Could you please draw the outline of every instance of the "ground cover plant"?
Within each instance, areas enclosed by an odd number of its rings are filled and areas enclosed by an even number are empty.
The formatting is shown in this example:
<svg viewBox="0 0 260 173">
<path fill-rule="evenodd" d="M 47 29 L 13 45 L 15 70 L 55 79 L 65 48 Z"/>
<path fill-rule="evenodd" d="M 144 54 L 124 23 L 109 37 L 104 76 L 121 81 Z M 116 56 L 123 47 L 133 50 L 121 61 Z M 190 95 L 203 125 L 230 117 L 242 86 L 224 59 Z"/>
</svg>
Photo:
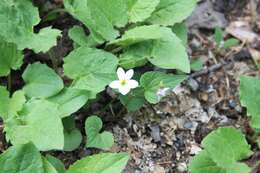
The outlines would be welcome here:
<svg viewBox="0 0 260 173">
<path fill-rule="evenodd" d="M 94 98 L 108 86 L 120 97 L 121 102 L 131 110 L 139 109 L 145 102 L 156 103 L 165 95 L 167 90 L 175 88 L 186 78 L 185 73 L 190 73 L 190 65 L 184 42 L 173 31 L 172 26 L 180 23 L 191 14 L 196 5 L 196 0 L 183 1 L 173 0 L 142 1 L 138 0 L 64 0 L 64 10 L 82 23 L 83 27 L 76 25 L 69 30 L 69 36 L 74 42 L 74 49 L 65 57 L 63 66 L 64 76 L 57 74 L 57 65 L 51 54 L 51 48 L 56 45 L 57 38 L 61 36 L 61 30 L 55 29 L 50 26 L 42 28 L 36 33 L 33 28 L 41 22 L 38 9 L 30 0 L 21 1 L 15 0 L 2 0 L 0 4 L 0 26 L 3 30 L 0 35 L 1 44 L 0 75 L 8 78 L 7 86 L 0 86 L 0 115 L 4 123 L 4 129 L 7 141 L 13 145 L 0 156 L 0 172 L 18 173 L 23 172 L 56 173 L 71 172 L 75 173 L 92 172 L 121 172 L 129 159 L 128 153 L 106 153 L 89 156 L 76 162 L 66 170 L 61 162 L 51 155 L 42 155 L 39 151 L 61 150 L 71 151 L 77 148 L 82 142 L 82 133 L 76 128 L 72 115 Z M 89 116 L 85 122 L 86 148 L 97 148 L 105 150 L 113 146 L 114 140 L 113 133 L 102 131 L 102 120 L 97 116 Z M 11 71 L 20 69 L 23 64 L 23 49 L 29 49 L 35 53 L 49 53 L 53 68 L 41 62 L 36 62 L 27 65 L 23 72 L 22 77 L 24 84 L 22 88 L 17 90 L 12 90 L 12 80 Z M 163 69 L 176 69 L 184 73 L 177 75 L 156 71 L 134 74 L 133 68 L 142 66 L 149 63 Z M 86 35 L 83 26 L 89 30 L 90 35 Z M 69 82 L 64 83 L 64 77 L 68 78 Z M 130 69 L 125 72 L 124 69 Z"/>
<path fill-rule="evenodd" d="M 44 1 L 44 7 L 40 2 L 29 0 L 1 0 L 0 5 L 0 103 L 0 117 L 4 135 L 5 146 L 4 150 L 0 150 L 0 173 L 122 173 L 130 163 L 134 154 L 124 149 L 115 149 L 116 142 L 123 139 L 106 128 L 106 117 L 102 116 L 103 112 L 110 110 L 112 124 L 119 124 L 123 111 L 129 113 L 136 112 L 146 107 L 150 108 L 154 114 L 159 114 L 153 105 L 159 105 L 173 93 L 177 93 L 180 86 L 190 82 L 193 77 L 204 73 L 204 62 L 199 58 L 191 58 L 188 39 L 188 31 L 185 21 L 192 13 L 198 4 L 198 0 L 55 0 L 60 6 L 51 10 L 46 10 L 46 4 L 55 3 L 51 1 Z M 227 126 L 217 128 L 201 138 L 201 150 L 193 154 L 193 158 L 186 169 L 192 173 L 249 173 L 255 171 L 259 163 L 248 164 L 249 158 L 254 158 L 256 146 L 260 147 L 259 131 L 260 127 L 260 98 L 259 77 L 253 77 L 242 75 L 240 79 L 240 101 L 248 116 L 250 132 L 250 139 L 243 129 Z M 226 38 L 223 30 L 216 26 L 213 35 L 213 52 L 220 56 L 240 44 L 239 40 L 232 37 Z M 58 157 L 58 153 L 72 153 L 82 147 L 84 152 L 68 163 Z M 63 39 L 70 40 L 69 48 L 63 52 L 56 51 Z M 97 108 L 100 114 L 93 113 L 89 108 L 101 102 L 102 106 Z M 63 22 L 70 19 L 69 25 L 56 25 L 54 21 Z M 152 172 L 164 173 L 160 168 Z M 178 172 L 184 172 L 179 167 Z M 132 131 L 137 131 L 135 126 Z"/>
</svg>

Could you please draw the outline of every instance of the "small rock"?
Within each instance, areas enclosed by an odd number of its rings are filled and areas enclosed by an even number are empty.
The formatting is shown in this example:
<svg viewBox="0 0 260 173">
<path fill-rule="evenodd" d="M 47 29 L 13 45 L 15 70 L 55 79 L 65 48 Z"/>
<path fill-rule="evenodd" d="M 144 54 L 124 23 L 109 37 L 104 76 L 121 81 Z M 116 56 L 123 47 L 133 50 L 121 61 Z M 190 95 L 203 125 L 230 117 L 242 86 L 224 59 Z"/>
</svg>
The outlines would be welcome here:
<svg viewBox="0 0 260 173">
<path fill-rule="evenodd" d="M 152 126 L 151 128 L 150 126 L 151 132 L 151 136 L 155 142 L 160 142 L 161 141 L 160 130 L 159 126 Z"/>
<path fill-rule="evenodd" d="M 158 165 L 156 166 L 155 167 L 153 173 L 165 173 L 166 172 L 164 168 Z"/>
<path fill-rule="evenodd" d="M 190 153 L 191 155 L 195 155 L 199 153 L 202 149 L 198 146 L 196 144 L 192 144 L 191 146 Z"/>
<path fill-rule="evenodd" d="M 220 120 L 219 125 L 225 125 L 229 124 L 230 121 L 229 120 L 227 117 L 228 116 L 220 116 Z"/>
<path fill-rule="evenodd" d="M 177 95 L 183 92 L 185 90 L 179 85 L 175 87 L 172 91 L 173 92 Z"/>
<path fill-rule="evenodd" d="M 183 172 L 187 171 L 187 164 L 183 162 L 181 163 L 177 166 L 177 170 L 182 173 Z"/>
<path fill-rule="evenodd" d="M 236 103 L 234 100 L 229 100 L 229 107 L 233 109 L 235 108 L 237 104 Z"/>
<path fill-rule="evenodd" d="M 209 107 L 207 111 L 209 116 L 210 117 L 212 117 L 217 118 L 221 116 L 219 114 L 214 108 L 210 107 Z"/>
<path fill-rule="evenodd" d="M 204 93 L 199 94 L 200 99 L 205 102 L 207 102 L 209 98 L 209 95 L 208 94 L 203 92 Z"/>
<path fill-rule="evenodd" d="M 183 118 L 177 118 L 176 116 L 176 119 L 174 121 L 179 129 L 183 129 L 185 121 Z"/>
<path fill-rule="evenodd" d="M 197 120 L 203 123 L 208 123 L 210 120 L 211 119 L 206 112 L 203 112 L 200 116 L 199 115 Z"/>
<path fill-rule="evenodd" d="M 207 89 L 207 93 L 211 93 L 215 91 L 217 90 L 215 90 L 213 85 L 209 85 Z"/>
<path fill-rule="evenodd" d="M 181 156 L 181 154 L 182 153 L 178 152 L 176 154 L 176 159 L 179 160 Z"/>
<path fill-rule="evenodd" d="M 242 112 L 242 110 L 241 106 L 237 105 L 235 108 L 236 111 L 240 113 Z"/>
<path fill-rule="evenodd" d="M 184 124 L 184 127 L 188 129 L 191 129 L 193 127 L 193 123 L 192 122 L 188 122 Z"/>
<path fill-rule="evenodd" d="M 189 123 L 185 123 L 184 126 L 185 128 L 190 130 L 192 134 L 194 134 L 197 128 L 198 124 L 197 122 L 187 122 Z"/>
<path fill-rule="evenodd" d="M 197 81 L 192 78 L 190 78 L 187 82 L 188 85 L 192 91 L 197 91 L 199 89 L 199 85 Z"/>
</svg>

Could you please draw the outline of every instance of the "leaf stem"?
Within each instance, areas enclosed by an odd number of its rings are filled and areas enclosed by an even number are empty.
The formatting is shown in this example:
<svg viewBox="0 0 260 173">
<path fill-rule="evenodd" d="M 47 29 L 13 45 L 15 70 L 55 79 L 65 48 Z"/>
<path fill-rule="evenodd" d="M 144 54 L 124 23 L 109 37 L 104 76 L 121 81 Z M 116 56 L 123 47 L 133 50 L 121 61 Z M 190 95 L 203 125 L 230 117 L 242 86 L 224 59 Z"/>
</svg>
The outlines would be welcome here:
<svg viewBox="0 0 260 173">
<path fill-rule="evenodd" d="M 67 13 L 69 12 L 65 9 L 61 8 L 56 8 L 58 9 L 55 9 L 49 12 L 48 14 L 43 17 L 41 22 L 45 22 L 48 21 L 48 18 L 53 15 L 59 13 Z"/>
<path fill-rule="evenodd" d="M 7 88 L 9 91 L 10 93 L 12 89 L 12 71 L 10 71 L 10 73 L 7 78 L 8 82 L 7 80 Z"/>
<path fill-rule="evenodd" d="M 57 73 L 58 71 L 58 63 L 56 58 L 54 57 L 53 52 L 51 49 L 48 53 L 50 59 L 52 63 L 53 68 Z"/>
</svg>

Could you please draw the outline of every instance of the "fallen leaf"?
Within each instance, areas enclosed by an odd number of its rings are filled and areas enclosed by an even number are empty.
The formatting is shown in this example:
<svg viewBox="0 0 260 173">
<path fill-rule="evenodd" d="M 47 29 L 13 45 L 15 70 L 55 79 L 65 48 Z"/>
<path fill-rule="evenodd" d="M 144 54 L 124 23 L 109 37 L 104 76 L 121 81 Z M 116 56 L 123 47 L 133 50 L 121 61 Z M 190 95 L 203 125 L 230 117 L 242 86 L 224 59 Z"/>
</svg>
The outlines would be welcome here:
<svg viewBox="0 0 260 173">
<path fill-rule="evenodd" d="M 249 51 L 255 63 L 259 70 L 260 70 L 260 51 L 257 50 L 252 48 L 249 48 Z"/>
<path fill-rule="evenodd" d="M 226 28 L 226 32 L 230 34 L 243 42 L 249 42 L 251 43 L 255 41 L 260 41 L 260 37 L 254 32 L 252 30 L 248 22 L 242 21 L 234 21 L 236 22 L 231 22 L 229 26 Z"/>
</svg>

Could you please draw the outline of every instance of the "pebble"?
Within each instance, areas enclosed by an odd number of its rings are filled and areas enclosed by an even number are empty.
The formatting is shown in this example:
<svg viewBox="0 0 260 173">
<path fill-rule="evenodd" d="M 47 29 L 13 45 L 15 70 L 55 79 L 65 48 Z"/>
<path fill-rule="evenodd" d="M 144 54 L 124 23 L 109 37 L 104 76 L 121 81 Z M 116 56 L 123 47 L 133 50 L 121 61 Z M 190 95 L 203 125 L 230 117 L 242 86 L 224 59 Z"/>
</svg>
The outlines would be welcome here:
<svg viewBox="0 0 260 173">
<path fill-rule="evenodd" d="M 195 155 L 199 153 L 202 149 L 198 146 L 194 144 L 191 145 L 190 153 L 191 155 Z"/>
<path fill-rule="evenodd" d="M 192 91 L 197 91 L 199 89 L 199 85 L 197 81 L 195 79 L 191 78 L 187 81 L 187 83 L 188 85 Z"/>
<path fill-rule="evenodd" d="M 194 134 L 197 128 L 198 124 L 199 123 L 192 121 L 194 122 L 188 122 L 184 124 L 184 126 L 185 128 L 190 130 L 192 134 Z"/>
<path fill-rule="evenodd" d="M 221 116 L 220 119 L 219 125 L 226 125 L 231 121 L 225 116 Z"/>
<path fill-rule="evenodd" d="M 211 119 L 206 112 L 202 112 L 204 113 L 201 113 L 197 120 L 203 123 L 208 123 L 210 120 Z"/>
<path fill-rule="evenodd" d="M 191 122 L 186 122 L 184 125 L 185 128 L 190 129 L 193 127 L 193 123 Z"/>
<path fill-rule="evenodd" d="M 210 106 L 207 110 L 209 117 L 212 117 L 216 118 L 220 117 L 219 113 L 213 108 L 211 107 Z"/>
<path fill-rule="evenodd" d="M 179 164 L 177 168 L 178 171 L 182 173 L 183 172 L 187 171 L 187 164 L 183 162 Z"/>
<path fill-rule="evenodd" d="M 237 106 L 236 102 L 233 100 L 229 100 L 229 107 L 233 109 Z"/>
<path fill-rule="evenodd" d="M 203 94 L 202 92 L 199 96 L 202 101 L 207 102 L 209 98 L 209 95 L 208 94 L 203 92 Z"/>
<path fill-rule="evenodd" d="M 164 168 L 158 165 L 156 166 L 155 167 L 153 172 L 156 173 L 165 173 L 166 172 Z"/>
<path fill-rule="evenodd" d="M 235 110 L 240 113 L 242 112 L 242 107 L 238 105 L 235 107 Z"/>
<path fill-rule="evenodd" d="M 156 126 L 152 126 L 150 127 L 151 131 L 151 136 L 155 142 L 160 142 L 161 141 L 160 130 L 159 126 L 157 124 Z"/>
<path fill-rule="evenodd" d="M 184 91 L 184 89 L 179 85 L 177 86 L 173 89 L 172 88 L 172 92 L 173 92 L 177 95 L 178 95 Z"/>
</svg>

